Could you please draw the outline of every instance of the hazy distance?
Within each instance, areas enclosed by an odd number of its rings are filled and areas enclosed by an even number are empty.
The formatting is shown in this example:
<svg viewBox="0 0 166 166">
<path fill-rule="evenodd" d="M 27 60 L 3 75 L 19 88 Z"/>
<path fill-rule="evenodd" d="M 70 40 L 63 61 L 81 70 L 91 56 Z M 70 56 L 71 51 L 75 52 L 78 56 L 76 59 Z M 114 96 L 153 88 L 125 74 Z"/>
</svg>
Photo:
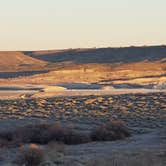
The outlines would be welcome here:
<svg viewBox="0 0 166 166">
<path fill-rule="evenodd" d="M 0 0 L 0 50 L 28 50 L 51 49 L 76 48 L 99 47 L 108 47 L 137 45 L 160 45 L 166 43 L 166 35 L 165 31 L 166 27 L 166 12 L 165 8 L 166 4 L 165 0 L 114 0 L 69 0 L 27 0 Z"/>
</svg>

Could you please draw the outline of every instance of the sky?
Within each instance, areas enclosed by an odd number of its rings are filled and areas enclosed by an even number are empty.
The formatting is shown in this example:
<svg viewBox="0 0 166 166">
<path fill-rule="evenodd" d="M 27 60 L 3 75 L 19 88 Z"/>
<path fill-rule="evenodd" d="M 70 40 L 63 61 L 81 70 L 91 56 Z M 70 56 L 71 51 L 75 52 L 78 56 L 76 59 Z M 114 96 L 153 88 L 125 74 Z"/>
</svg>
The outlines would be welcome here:
<svg viewBox="0 0 166 166">
<path fill-rule="evenodd" d="M 0 0 L 0 50 L 42 50 L 55 49 L 78 48 L 101 47 L 116 47 L 146 45 L 166 45 L 166 0 Z"/>
</svg>

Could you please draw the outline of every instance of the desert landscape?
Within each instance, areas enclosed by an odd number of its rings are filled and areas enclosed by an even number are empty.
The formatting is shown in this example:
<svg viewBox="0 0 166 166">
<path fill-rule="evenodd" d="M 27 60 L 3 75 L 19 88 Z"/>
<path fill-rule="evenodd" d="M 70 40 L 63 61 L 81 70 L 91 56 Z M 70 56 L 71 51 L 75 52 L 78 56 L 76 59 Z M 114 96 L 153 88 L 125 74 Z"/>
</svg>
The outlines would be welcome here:
<svg viewBox="0 0 166 166">
<path fill-rule="evenodd" d="M 0 54 L 0 159 L 0 165 L 5 166 L 49 166 L 110 166 L 165 166 L 166 162 L 166 46 L 161 46 L 126 47 L 118 48 L 69 49 L 65 50 L 35 51 L 1 51 Z"/>
<path fill-rule="evenodd" d="M 0 166 L 166 166 L 166 35 L 165 31 L 166 27 L 166 0 L 160 0 L 72 0 L 0 0 Z"/>
</svg>

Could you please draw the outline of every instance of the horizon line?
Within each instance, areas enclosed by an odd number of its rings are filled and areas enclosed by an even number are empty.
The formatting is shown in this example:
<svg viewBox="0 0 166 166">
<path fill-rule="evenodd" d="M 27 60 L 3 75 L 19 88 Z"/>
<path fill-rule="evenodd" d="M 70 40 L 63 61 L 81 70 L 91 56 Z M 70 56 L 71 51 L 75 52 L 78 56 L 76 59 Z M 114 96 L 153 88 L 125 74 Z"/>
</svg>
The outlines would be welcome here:
<svg viewBox="0 0 166 166">
<path fill-rule="evenodd" d="M 103 46 L 99 47 L 83 47 L 67 48 L 61 48 L 53 49 L 55 48 L 45 49 L 32 49 L 26 50 L 28 49 L 23 50 L 19 49 L 21 50 L 18 49 L 14 50 L 15 49 L 11 50 L 0 50 L 0 52 L 30 52 L 45 51 L 63 51 L 67 50 L 65 51 L 70 50 L 87 50 L 96 49 L 100 49 L 113 48 L 111 49 L 118 48 L 124 48 L 139 47 L 137 48 L 141 47 L 139 48 L 148 47 L 163 47 L 161 46 L 165 47 L 166 45 L 166 44 L 148 44 L 150 45 L 146 44 L 148 45 L 135 45 L 119 46 L 111 46 L 103 47 L 105 46 L 101 47 Z"/>
</svg>

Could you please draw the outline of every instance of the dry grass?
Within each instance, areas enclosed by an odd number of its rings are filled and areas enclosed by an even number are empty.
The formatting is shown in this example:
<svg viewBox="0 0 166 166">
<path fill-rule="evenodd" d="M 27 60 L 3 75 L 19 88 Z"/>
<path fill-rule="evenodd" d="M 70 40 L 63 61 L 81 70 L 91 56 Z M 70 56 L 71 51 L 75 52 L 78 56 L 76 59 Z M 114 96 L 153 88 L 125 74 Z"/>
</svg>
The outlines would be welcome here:
<svg viewBox="0 0 166 166">
<path fill-rule="evenodd" d="M 41 149 L 38 145 L 32 144 L 30 145 L 24 146 L 20 148 L 20 155 L 18 160 L 17 161 L 18 165 L 23 166 L 21 165 L 28 166 L 37 166 L 41 164 L 44 159 L 44 153 L 43 149 Z"/>
<path fill-rule="evenodd" d="M 35 144 L 28 144 L 24 145 L 19 148 L 18 147 L 18 152 L 14 161 L 12 161 L 13 166 L 14 165 L 21 166 L 37 166 L 41 165 L 43 166 L 53 164 L 53 165 L 61 163 L 64 163 L 64 157 L 65 149 L 65 145 L 61 143 L 55 142 L 50 142 L 50 143 L 44 146 Z"/>
<path fill-rule="evenodd" d="M 55 164 L 56 162 L 57 166 L 59 163 L 59 165 L 63 163 L 64 163 L 64 157 L 65 149 L 65 145 L 61 143 L 54 142 L 50 142 L 47 146 L 46 145 L 44 150 L 45 154 L 45 160 L 43 164 L 44 166 L 44 163 L 53 163 Z"/>
<path fill-rule="evenodd" d="M 143 152 L 139 151 L 141 152 L 137 152 L 119 153 L 115 154 L 109 158 L 105 158 L 93 160 L 89 161 L 86 165 L 87 166 L 165 166 L 166 164 L 166 152 L 162 152 L 142 151 Z"/>
<path fill-rule="evenodd" d="M 63 154 L 65 151 L 65 145 L 62 143 L 55 142 L 51 142 L 48 144 L 47 145 L 45 149 L 46 152 L 51 152 L 52 150 L 58 152 L 56 153 L 60 153 Z"/>
</svg>

